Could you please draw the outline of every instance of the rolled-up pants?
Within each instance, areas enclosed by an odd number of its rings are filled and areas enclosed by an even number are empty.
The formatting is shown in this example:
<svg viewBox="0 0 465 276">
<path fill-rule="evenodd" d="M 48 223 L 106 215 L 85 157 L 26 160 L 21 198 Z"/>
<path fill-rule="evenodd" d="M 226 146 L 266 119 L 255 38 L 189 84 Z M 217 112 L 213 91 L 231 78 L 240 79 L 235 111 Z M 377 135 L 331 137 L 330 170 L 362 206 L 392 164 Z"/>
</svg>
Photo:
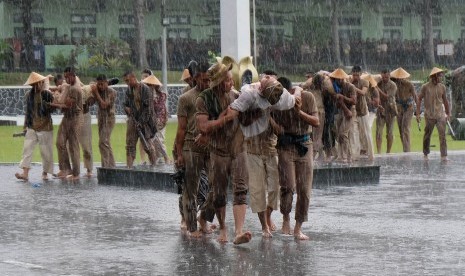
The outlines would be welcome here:
<svg viewBox="0 0 465 276">
<path fill-rule="evenodd" d="M 232 184 L 233 198 L 233 205 L 242 205 L 247 204 L 248 180 L 248 169 L 246 166 L 246 153 L 245 151 L 234 156 L 222 156 L 214 153 L 210 153 L 210 170 L 209 177 L 213 192 L 214 206 L 216 209 L 225 207 L 227 202 L 227 191 L 230 182 Z"/>
<path fill-rule="evenodd" d="M 53 131 L 40 131 L 38 132 L 30 128 L 27 128 L 26 136 L 25 137 L 24 142 L 22 159 L 19 165 L 20 168 L 30 168 L 31 166 L 32 155 L 36 145 L 39 144 L 39 147 L 42 160 L 43 172 L 46 173 L 53 174 Z"/>
</svg>

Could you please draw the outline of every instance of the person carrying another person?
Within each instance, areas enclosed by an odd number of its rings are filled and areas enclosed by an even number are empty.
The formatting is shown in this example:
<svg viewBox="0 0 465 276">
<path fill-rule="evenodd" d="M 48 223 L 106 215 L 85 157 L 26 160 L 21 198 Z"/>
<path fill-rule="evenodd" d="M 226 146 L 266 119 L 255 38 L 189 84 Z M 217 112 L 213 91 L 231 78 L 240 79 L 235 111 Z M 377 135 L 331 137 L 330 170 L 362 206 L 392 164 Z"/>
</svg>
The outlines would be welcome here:
<svg viewBox="0 0 465 276">
<path fill-rule="evenodd" d="M 217 62 L 208 69 L 207 73 L 210 79 L 210 87 L 199 94 L 196 101 L 196 126 L 201 135 L 196 138 L 208 142 L 210 153 L 210 169 L 209 180 L 213 190 L 213 203 L 216 210 L 216 215 L 219 222 L 219 234 L 218 241 L 222 243 L 228 242 L 228 233 L 226 225 L 226 217 L 227 191 L 230 182 L 232 184 L 233 198 L 233 212 L 235 224 L 235 233 L 234 244 L 248 243 L 252 237 L 252 233 L 243 230 L 247 205 L 248 181 L 248 171 L 246 165 L 246 148 L 244 142 L 244 137 L 240 128 L 238 119 L 231 116 L 227 121 L 225 116 L 231 103 L 236 99 L 237 95 L 232 88 L 234 84 L 231 71 L 232 66 Z"/>
<path fill-rule="evenodd" d="M 308 221 L 308 212 L 313 181 L 313 153 L 311 137 L 312 127 L 319 127 L 319 119 L 318 110 L 313 93 L 306 91 L 302 91 L 301 87 L 292 87 L 291 82 L 286 78 L 280 79 L 284 86 L 296 98 L 296 104 L 293 109 L 283 110 L 274 110 L 271 115 L 277 125 L 278 141 L 277 145 L 279 162 L 278 166 L 280 187 L 280 208 L 283 218 L 282 233 L 290 235 L 292 231 L 290 224 L 290 213 L 292 209 L 293 196 L 295 192 L 297 196 L 295 215 L 295 226 L 293 232 L 295 239 L 300 240 L 307 240 L 310 238 L 302 232 L 302 226 L 304 222 Z"/>
</svg>

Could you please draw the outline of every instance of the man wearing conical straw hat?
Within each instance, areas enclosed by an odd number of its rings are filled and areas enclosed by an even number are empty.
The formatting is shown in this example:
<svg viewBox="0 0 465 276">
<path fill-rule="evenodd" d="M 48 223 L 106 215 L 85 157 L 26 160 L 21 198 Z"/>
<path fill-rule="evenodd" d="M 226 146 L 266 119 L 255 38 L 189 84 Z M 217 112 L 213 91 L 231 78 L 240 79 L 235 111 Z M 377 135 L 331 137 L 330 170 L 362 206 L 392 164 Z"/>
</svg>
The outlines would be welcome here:
<svg viewBox="0 0 465 276">
<path fill-rule="evenodd" d="M 430 152 L 430 145 L 431 135 L 435 125 L 438 131 L 440 144 L 441 161 L 447 161 L 446 126 L 446 120 L 449 120 L 450 116 L 450 110 L 448 101 L 446 95 L 446 87 L 441 82 L 443 75 L 443 70 L 434 66 L 429 76 L 430 81 L 422 86 L 418 98 L 416 112 L 416 118 L 419 123 L 421 119 L 420 114 L 420 108 L 422 100 L 424 99 L 424 109 L 425 125 L 423 141 L 423 148 L 424 158 L 427 159 Z"/>
<path fill-rule="evenodd" d="M 410 152 L 410 135 L 411 123 L 414 111 L 414 105 L 417 99 L 417 98 L 413 84 L 407 80 L 411 75 L 402 68 L 400 66 L 399 68 L 391 72 L 390 76 L 396 84 L 397 88 L 396 100 L 397 106 L 397 121 L 403 147 L 403 152 Z"/>
<path fill-rule="evenodd" d="M 31 166 L 31 160 L 35 146 L 39 144 L 43 168 L 42 177 L 45 181 L 48 177 L 48 174 L 53 174 L 53 127 L 51 113 L 54 109 L 50 104 L 53 100 L 53 94 L 49 91 L 44 89 L 46 77 L 34 72 L 32 72 L 25 84 L 33 87 L 25 96 L 26 102 L 26 110 L 24 126 L 25 136 L 22 159 L 19 166 L 24 172 L 15 174 L 16 178 L 26 181 L 29 179 L 29 173 Z"/>
<path fill-rule="evenodd" d="M 381 80 L 377 84 L 378 90 L 380 97 L 380 104 L 377 111 L 376 120 L 376 143 L 377 153 L 380 154 L 382 146 L 382 138 L 384 127 L 386 125 L 386 136 L 387 148 L 386 153 L 390 153 L 392 146 L 394 137 L 393 135 L 394 121 L 397 114 L 397 106 L 395 101 L 397 92 L 397 86 L 390 78 L 390 71 L 387 69 L 383 69 L 381 72 Z"/>
<path fill-rule="evenodd" d="M 340 68 L 335 70 L 329 75 L 330 79 L 330 87 L 327 88 L 333 96 L 333 98 L 336 102 L 338 112 L 335 116 L 335 120 L 338 145 L 338 161 L 345 163 L 350 163 L 352 160 L 352 152 L 350 144 L 349 133 L 352 127 L 356 113 L 355 106 L 357 97 L 356 94 L 356 87 L 347 81 L 349 76 Z"/>
<path fill-rule="evenodd" d="M 233 210 L 235 225 L 235 233 L 234 244 L 248 243 L 252 237 L 251 231 L 243 231 L 247 206 L 248 178 L 248 171 L 246 165 L 246 148 L 244 142 L 244 137 L 240 128 L 238 119 L 233 117 L 227 120 L 225 116 L 228 110 L 229 105 L 235 100 L 237 94 L 232 90 L 233 82 L 231 70 L 232 66 L 218 62 L 208 69 L 207 73 L 210 79 L 210 88 L 201 92 L 196 100 L 196 125 L 201 135 L 199 139 L 208 141 L 210 153 L 211 170 L 209 176 L 213 191 L 214 205 L 219 223 L 220 233 L 217 240 L 222 243 L 228 242 L 228 233 L 225 220 L 228 186 L 231 181 L 233 196 Z"/>
</svg>

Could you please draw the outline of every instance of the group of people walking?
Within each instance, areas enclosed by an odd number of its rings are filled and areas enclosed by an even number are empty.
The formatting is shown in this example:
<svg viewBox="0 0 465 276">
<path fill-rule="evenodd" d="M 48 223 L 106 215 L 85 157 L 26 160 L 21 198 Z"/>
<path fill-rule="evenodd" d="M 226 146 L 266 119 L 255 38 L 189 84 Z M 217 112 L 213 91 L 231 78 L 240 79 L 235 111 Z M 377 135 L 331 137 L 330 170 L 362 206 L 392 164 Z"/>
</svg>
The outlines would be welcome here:
<svg viewBox="0 0 465 276">
<path fill-rule="evenodd" d="M 25 85 L 33 86 L 25 97 L 26 101 L 24 132 L 25 137 L 23 151 L 23 157 L 19 165 L 22 171 L 15 174 L 16 178 L 28 181 L 33 149 L 39 144 L 43 167 L 42 177 L 45 181 L 50 176 L 61 178 L 78 179 L 80 175 L 80 152 L 82 148 L 87 177 L 91 177 L 93 173 L 93 162 L 92 137 L 90 107 L 96 103 L 98 111 L 97 115 L 99 140 L 98 144 L 101 157 L 101 166 L 108 168 L 115 167 L 115 160 L 110 140 L 111 134 L 115 125 L 115 113 L 116 91 L 110 86 L 117 83 L 117 79 L 109 79 L 103 74 L 98 75 L 96 80 L 85 86 L 77 77 L 73 68 L 67 67 L 63 75 L 51 76 L 43 76 L 35 72 L 31 73 Z M 168 117 L 166 110 L 166 95 L 161 89 L 161 82 L 148 70 L 150 74 L 140 82 L 135 78 L 135 72 L 127 72 L 123 77 L 128 86 L 124 107 L 128 116 L 126 140 L 126 146 L 127 166 L 132 168 L 135 155 L 136 142 L 140 139 L 142 148 L 147 152 L 151 165 L 155 165 L 159 158 L 163 158 L 165 162 L 170 162 L 164 144 L 164 130 Z M 53 134 L 52 113 L 57 109 L 61 111 L 63 117 L 58 129 L 56 140 L 59 171 L 54 174 L 53 161 Z M 50 78 L 54 78 L 56 86 L 50 87 Z"/>
<path fill-rule="evenodd" d="M 430 81 L 422 86 L 418 97 L 406 71 L 400 67 L 393 71 L 383 70 L 379 76 L 363 73 L 359 66 L 353 66 L 350 77 L 341 68 L 330 72 L 319 71 L 299 86 L 293 86 L 290 80 L 270 70 L 265 71 L 253 82 L 247 77 L 238 90 L 234 88 L 232 65 L 228 60 L 219 58 L 213 66 L 205 61 L 190 63 L 182 78 L 190 83 L 179 98 L 177 109 L 178 122 L 173 154 L 176 169 L 184 172 L 180 201 L 181 227 L 189 236 L 198 237 L 213 232 L 212 221 L 216 215 L 219 225 L 218 242 L 229 242 L 226 220 L 226 210 L 228 187 L 232 187 L 235 244 L 248 243 L 253 235 L 245 229 L 245 217 L 248 204 L 258 217 L 264 238 L 270 238 L 277 229 L 271 217 L 272 212 L 279 209 L 283 217 L 282 232 L 303 241 L 310 238 L 302 232 L 302 224 L 307 221 L 313 177 L 313 161 L 349 163 L 360 158 L 375 159 L 370 128 L 376 118 L 376 149 L 380 152 L 384 126 L 386 126 L 387 152 L 391 150 L 393 139 L 393 120 L 397 117 L 404 152 L 410 151 L 410 127 L 415 105 L 417 120 L 420 121 L 420 106 L 424 99 L 424 115 L 426 122 L 423 150 L 424 156 L 428 156 L 432 129 L 436 126 L 439 132 L 442 159 L 447 160 L 447 148 L 445 140 L 445 125 L 450 113 L 445 87 L 441 82 L 442 70 L 434 67 L 430 75 Z M 63 81 L 56 77 L 56 87 L 52 89 L 47 86 L 48 77 L 32 72 L 26 84 L 32 87 L 26 98 L 25 138 L 23 156 L 20 166 L 24 171 L 15 175 L 19 179 L 27 180 L 34 146 L 39 144 L 43 163 L 42 177 L 46 179 L 51 175 L 76 179 L 80 174 L 80 147 L 84 153 L 84 165 L 89 177 L 92 173 L 92 151 L 91 147 L 89 107 L 98 104 L 99 147 L 102 167 L 115 167 L 110 138 L 115 122 L 115 92 L 105 75 L 99 75 L 94 83 L 82 85 L 72 68 L 66 68 Z M 150 70 L 143 70 L 143 81 L 138 81 L 134 72 L 126 72 L 122 77 L 128 87 L 125 94 L 124 110 L 127 115 L 126 144 L 126 163 L 128 168 L 133 168 L 136 155 L 136 146 L 139 141 L 152 166 L 161 158 L 166 162 L 170 161 L 164 146 L 164 133 L 167 120 L 166 95 L 161 89 L 162 85 Z M 64 114 L 55 140 L 58 153 L 59 173 L 53 174 L 53 128 L 51 114 L 56 108 Z M 205 200 L 200 206 L 198 199 L 200 183 L 208 178 Z M 294 229 L 291 226 L 290 214 L 292 210 L 294 194 L 297 194 Z"/>
</svg>

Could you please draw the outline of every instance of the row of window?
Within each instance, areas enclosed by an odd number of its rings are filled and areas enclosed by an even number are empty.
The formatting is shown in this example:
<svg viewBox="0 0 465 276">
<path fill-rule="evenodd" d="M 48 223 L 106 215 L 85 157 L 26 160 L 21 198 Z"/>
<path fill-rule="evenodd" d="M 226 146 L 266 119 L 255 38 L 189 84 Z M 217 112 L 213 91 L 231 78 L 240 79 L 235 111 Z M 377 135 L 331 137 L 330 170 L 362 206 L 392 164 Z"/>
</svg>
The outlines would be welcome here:
<svg viewBox="0 0 465 276">
<path fill-rule="evenodd" d="M 72 14 L 71 17 L 71 24 L 97 24 L 96 14 Z M 167 18 L 170 24 L 181 25 L 186 25 L 191 23 L 190 15 L 178 15 L 174 16 L 168 16 Z M 133 14 L 121 14 L 118 18 L 119 24 L 134 25 L 135 19 Z M 44 19 L 42 14 L 38 13 L 33 13 L 30 18 L 31 23 L 44 23 Z M 16 13 L 13 17 L 13 23 L 23 23 L 22 13 Z"/>
</svg>

